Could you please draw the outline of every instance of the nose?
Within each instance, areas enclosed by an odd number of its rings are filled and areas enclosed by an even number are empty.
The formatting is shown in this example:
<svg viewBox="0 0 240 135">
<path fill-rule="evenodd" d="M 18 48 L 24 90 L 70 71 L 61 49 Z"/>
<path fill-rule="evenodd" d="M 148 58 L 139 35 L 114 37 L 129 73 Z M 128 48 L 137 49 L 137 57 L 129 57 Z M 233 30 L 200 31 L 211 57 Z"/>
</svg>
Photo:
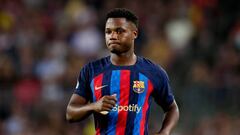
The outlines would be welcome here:
<svg viewBox="0 0 240 135">
<path fill-rule="evenodd" d="M 117 40 L 118 36 L 116 32 L 112 32 L 110 35 L 110 40 Z"/>
</svg>

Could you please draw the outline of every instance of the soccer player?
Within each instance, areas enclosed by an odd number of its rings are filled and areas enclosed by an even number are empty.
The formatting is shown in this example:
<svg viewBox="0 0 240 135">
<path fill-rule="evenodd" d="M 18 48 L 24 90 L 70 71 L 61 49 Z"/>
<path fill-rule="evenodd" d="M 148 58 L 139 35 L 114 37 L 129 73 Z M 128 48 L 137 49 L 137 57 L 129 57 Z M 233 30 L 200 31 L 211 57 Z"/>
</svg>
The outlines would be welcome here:
<svg viewBox="0 0 240 135">
<path fill-rule="evenodd" d="M 87 64 L 81 69 L 77 84 L 76 89 L 69 102 L 67 108 L 66 117 L 69 122 L 81 121 L 93 113 L 95 123 L 96 135 L 148 135 L 148 120 L 151 102 L 153 98 L 157 104 L 163 108 L 165 115 L 162 125 L 156 135 L 169 135 L 179 119 L 179 111 L 169 84 L 168 76 L 162 68 L 145 58 L 135 55 L 134 50 L 134 42 L 138 34 L 138 19 L 133 13 L 126 9 L 118 8 L 109 12 L 106 17 L 105 34 L 106 46 L 110 52 L 110 56 L 105 57 Z"/>
</svg>

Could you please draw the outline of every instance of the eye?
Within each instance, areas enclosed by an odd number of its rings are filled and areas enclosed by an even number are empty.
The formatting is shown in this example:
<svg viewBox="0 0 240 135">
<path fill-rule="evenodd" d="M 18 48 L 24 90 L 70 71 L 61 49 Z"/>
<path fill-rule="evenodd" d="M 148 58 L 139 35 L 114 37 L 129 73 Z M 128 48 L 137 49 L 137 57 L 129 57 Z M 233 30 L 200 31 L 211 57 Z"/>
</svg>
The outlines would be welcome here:
<svg viewBox="0 0 240 135">
<path fill-rule="evenodd" d="M 121 34 L 125 31 L 123 30 L 125 29 L 119 28 L 116 30 L 117 34 Z"/>
<path fill-rule="evenodd" d="M 105 30 L 105 34 L 111 34 L 111 31 L 109 30 Z"/>
</svg>

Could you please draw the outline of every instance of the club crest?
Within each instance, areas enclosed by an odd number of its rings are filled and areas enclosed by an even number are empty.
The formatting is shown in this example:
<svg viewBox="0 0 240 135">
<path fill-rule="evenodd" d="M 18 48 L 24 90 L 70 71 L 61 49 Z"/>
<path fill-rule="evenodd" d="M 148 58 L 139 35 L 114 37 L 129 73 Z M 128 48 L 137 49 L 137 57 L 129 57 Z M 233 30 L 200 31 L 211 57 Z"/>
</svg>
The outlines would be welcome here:
<svg viewBox="0 0 240 135">
<path fill-rule="evenodd" d="M 144 82 L 142 81 L 132 81 L 134 82 L 133 87 L 133 91 L 137 93 L 141 93 L 144 92 L 145 86 L 144 87 Z"/>
</svg>

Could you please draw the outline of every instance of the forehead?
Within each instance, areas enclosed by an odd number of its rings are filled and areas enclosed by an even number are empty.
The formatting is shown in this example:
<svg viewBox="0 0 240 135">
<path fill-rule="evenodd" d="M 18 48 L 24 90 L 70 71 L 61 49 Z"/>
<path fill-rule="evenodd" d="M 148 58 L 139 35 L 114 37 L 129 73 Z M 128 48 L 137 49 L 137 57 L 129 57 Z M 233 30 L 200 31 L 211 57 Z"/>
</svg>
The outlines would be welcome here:
<svg viewBox="0 0 240 135">
<path fill-rule="evenodd" d="M 109 28 L 111 29 L 112 28 L 122 27 L 125 28 L 130 28 L 131 26 L 131 22 L 127 21 L 126 18 L 108 18 L 106 22 L 106 26 L 104 27 Z"/>
</svg>

